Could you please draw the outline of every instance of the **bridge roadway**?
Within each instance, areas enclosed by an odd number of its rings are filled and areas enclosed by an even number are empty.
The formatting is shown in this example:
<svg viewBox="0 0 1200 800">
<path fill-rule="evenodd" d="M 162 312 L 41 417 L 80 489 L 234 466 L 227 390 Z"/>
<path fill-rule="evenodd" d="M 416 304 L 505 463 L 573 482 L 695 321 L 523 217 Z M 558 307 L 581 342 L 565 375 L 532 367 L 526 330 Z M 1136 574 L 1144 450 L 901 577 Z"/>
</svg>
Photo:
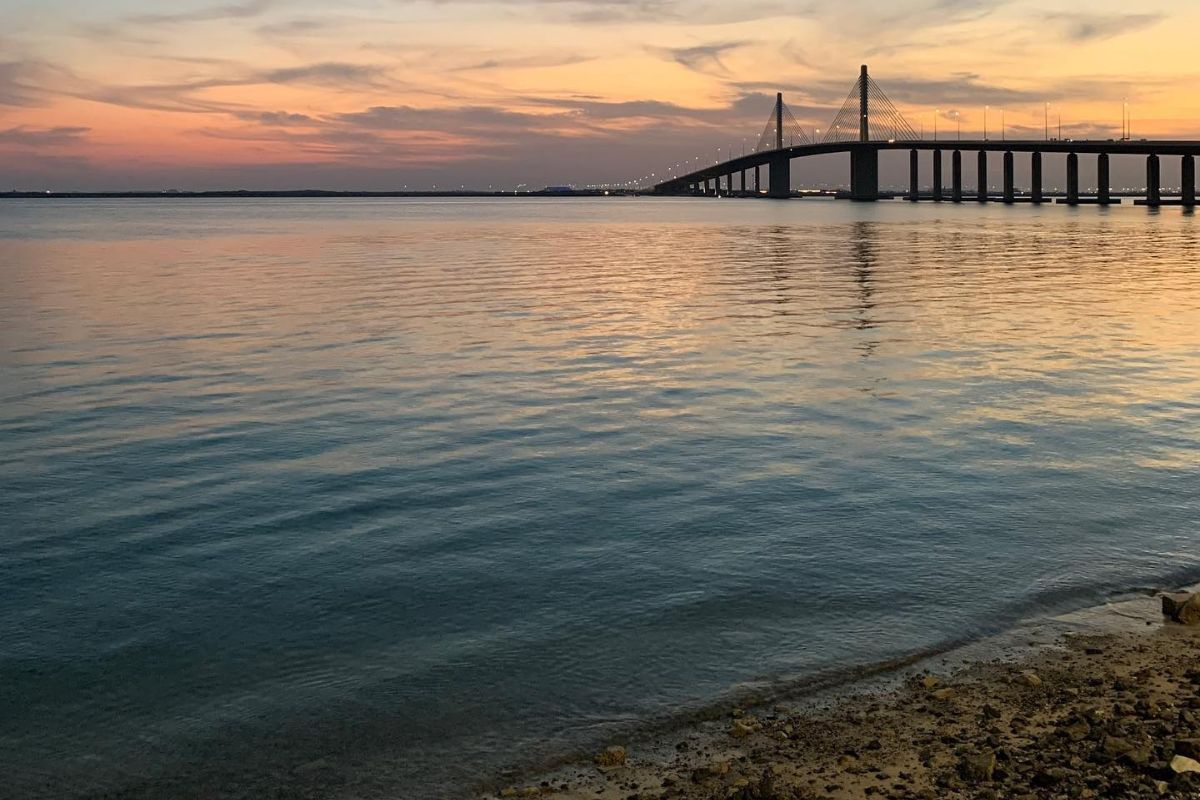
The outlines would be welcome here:
<svg viewBox="0 0 1200 800">
<path fill-rule="evenodd" d="M 720 194 L 720 180 L 726 179 L 727 193 L 747 192 L 747 172 L 753 169 L 753 193 L 760 193 L 761 167 L 769 167 L 768 197 L 785 198 L 790 196 L 790 163 L 793 159 L 828 154 L 849 153 L 851 165 L 851 199 L 869 201 L 879 199 L 878 158 L 882 150 L 910 150 L 910 200 L 920 200 L 920 151 L 932 152 L 932 200 L 964 198 L 961 165 L 963 151 L 977 153 L 979 182 L 976 191 L 965 196 L 987 201 L 987 153 L 1003 153 L 1003 201 L 1014 202 L 1014 153 L 1031 153 L 1031 175 L 1030 200 L 1042 202 L 1042 154 L 1067 154 L 1067 202 L 1079 202 L 1079 155 L 1097 155 L 1097 195 L 1092 202 L 1103 203 L 1113 202 L 1109 180 L 1109 157 L 1117 154 L 1147 157 L 1147 205 L 1161 204 L 1160 160 L 1164 157 L 1181 157 L 1182 179 L 1180 205 L 1195 206 L 1195 159 L 1200 153 L 1200 141 L 1158 140 L 932 140 L 844 141 L 798 145 L 748 154 L 665 180 L 653 187 L 656 194 Z M 942 152 L 951 152 L 951 183 L 946 194 L 942 182 Z M 740 190 L 734 190 L 734 175 L 741 176 Z"/>
</svg>

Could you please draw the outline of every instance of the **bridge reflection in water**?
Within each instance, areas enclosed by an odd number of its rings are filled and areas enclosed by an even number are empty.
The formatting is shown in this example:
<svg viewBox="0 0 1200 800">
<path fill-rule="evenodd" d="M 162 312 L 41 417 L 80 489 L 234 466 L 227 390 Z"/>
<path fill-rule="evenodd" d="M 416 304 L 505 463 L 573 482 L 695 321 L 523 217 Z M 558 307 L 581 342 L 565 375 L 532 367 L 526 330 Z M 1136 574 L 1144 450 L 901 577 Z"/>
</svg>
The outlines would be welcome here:
<svg viewBox="0 0 1200 800">
<path fill-rule="evenodd" d="M 1200 154 L 1200 140 L 1001 140 L 931 141 L 919 138 L 875 83 L 864 65 L 850 95 L 822 141 L 813 141 L 795 122 L 780 93 L 757 151 L 684 174 L 676 175 L 652 187 L 655 194 L 791 197 L 791 161 L 797 158 L 847 152 L 850 157 L 850 189 L 846 196 L 857 201 L 879 200 L 879 152 L 886 150 L 910 150 L 908 200 L 955 201 L 1048 202 L 1043 185 L 1042 155 L 1066 154 L 1066 204 L 1109 204 L 1122 202 L 1111 192 L 1110 157 L 1117 154 L 1146 157 L 1145 199 L 1137 202 L 1152 206 L 1174 204 L 1192 208 L 1196 203 L 1196 156 Z M 1177 199 L 1164 198 L 1161 187 L 1161 162 L 1167 156 L 1181 159 L 1181 189 Z M 1096 194 L 1086 197 L 1080 193 L 1080 155 L 1097 156 Z M 1017 153 L 1030 155 L 1030 186 L 1026 195 L 1018 196 L 1013 178 Z M 1002 153 L 1003 184 L 998 196 L 988 191 L 988 153 Z M 963 187 L 962 153 L 977 153 L 977 181 L 975 187 Z M 920 192 L 920 152 L 931 153 L 932 185 L 930 192 Z M 943 156 L 948 149 L 951 153 L 950 186 L 943 184 Z M 768 182 L 764 192 L 761 168 L 768 167 Z"/>
</svg>

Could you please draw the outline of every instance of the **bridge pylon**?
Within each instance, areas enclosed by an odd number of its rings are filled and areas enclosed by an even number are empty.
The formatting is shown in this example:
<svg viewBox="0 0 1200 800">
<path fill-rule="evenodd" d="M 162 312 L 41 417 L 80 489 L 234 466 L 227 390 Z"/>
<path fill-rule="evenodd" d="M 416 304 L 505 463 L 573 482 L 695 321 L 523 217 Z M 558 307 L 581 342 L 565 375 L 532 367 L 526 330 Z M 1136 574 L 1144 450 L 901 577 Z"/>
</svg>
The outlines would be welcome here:
<svg viewBox="0 0 1200 800">
<path fill-rule="evenodd" d="M 775 137 L 775 149 L 783 149 L 784 107 L 782 91 L 777 93 L 774 115 L 776 124 Z"/>
<path fill-rule="evenodd" d="M 869 108 L 869 90 L 870 82 L 868 66 L 864 64 L 860 69 L 860 77 L 858 82 L 860 111 L 859 120 L 859 142 L 866 142 L 870 140 Z"/>
</svg>

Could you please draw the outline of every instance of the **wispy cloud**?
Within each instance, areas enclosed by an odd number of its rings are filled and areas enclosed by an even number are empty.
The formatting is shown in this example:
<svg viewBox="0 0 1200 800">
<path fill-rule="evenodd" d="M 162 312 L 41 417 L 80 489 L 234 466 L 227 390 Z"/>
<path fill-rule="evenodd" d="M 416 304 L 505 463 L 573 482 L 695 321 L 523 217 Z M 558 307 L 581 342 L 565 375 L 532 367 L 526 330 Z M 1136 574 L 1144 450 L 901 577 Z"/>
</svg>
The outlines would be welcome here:
<svg viewBox="0 0 1200 800">
<path fill-rule="evenodd" d="M 0 63 L 0 106 L 26 106 L 32 104 L 37 91 L 25 81 L 28 71 L 26 62 L 16 61 L 11 62 Z"/>
<path fill-rule="evenodd" d="M 16 145 L 28 147 L 55 147 L 74 144 L 87 136 L 92 131 L 89 127 L 66 126 L 43 128 L 24 126 L 17 126 L 0 131 L 0 145 Z"/>
<path fill-rule="evenodd" d="M 577 53 L 547 53 L 539 55 L 507 56 L 499 54 L 453 68 L 451 71 L 460 72 L 487 71 L 485 70 L 537 69 L 567 66 L 595 60 L 594 56 Z"/>
<path fill-rule="evenodd" d="M 200 95 L 207 90 L 232 87 L 266 85 L 306 85 L 341 91 L 389 90 L 402 88 L 402 84 L 392 79 L 387 68 L 379 65 L 336 62 L 320 62 L 309 64 L 258 70 L 237 69 L 228 74 L 175 83 L 132 85 L 116 85 L 77 83 L 74 87 L 61 90 L 62 94 L 118 106 L 166 111 L 197 113 L 223 112 L 232 114 L 255 110 L 242 104 L 210 99 Z"/>
<path fill-rule="evenodd" d="M 1108 14 L 1082 13 L 1052 13 L 1045 15 L 1045 19 L 1060 28 L 1064 36 L 1070 41 L 1080 43 L 1107 39 L 1127 34 L 1152 26 L 1166 18 L 1160 13 Z"/>
<path fill-rule="evenodd" d="M 705 74 L 724 76 L 730 75 L 729 70 L 722 60 L 723 55 L 747 45 L 747 41 L 723 41 L 685 47 L 677 47 L 651 48 L 655 52 L 688 69 Z"/>
<path fill-rule="evenodd" d="M 193 10 L 164 13 L 153 13 L 133 15 L 127 18 L 129 22 L 145 25 L 177 24 L 237 19 L 245 19 L 260 16 L 275 4 L 275 0 L 249 0 L 245 2 L 202 7 Z"/>
</svg>

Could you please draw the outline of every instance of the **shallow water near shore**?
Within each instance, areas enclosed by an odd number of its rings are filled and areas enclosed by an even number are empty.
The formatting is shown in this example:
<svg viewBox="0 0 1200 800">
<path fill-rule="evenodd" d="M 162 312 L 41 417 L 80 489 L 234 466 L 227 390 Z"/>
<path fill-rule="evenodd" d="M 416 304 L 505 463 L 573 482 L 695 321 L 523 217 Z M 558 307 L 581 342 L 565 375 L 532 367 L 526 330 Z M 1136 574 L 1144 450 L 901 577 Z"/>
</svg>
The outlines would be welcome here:
<svg viewBox="0 0 1200 800">
<path fill-rule="evenodd" d="M 748 683 L 787 682 L 936 649 L 1141 586 L 1186 583 L 1200 576 L 1200 228 L 1195 217 L 1169 210 L 687 200 L 5 202 L 0 209 L 0 622 L 0 746 L 15 797 L 177 796 L 182 786 L 207 796 L 256 796 L 264 786 L 295 795 L 449 797 L 511 764 L 551 759 L 684 708 L 700 708 Z"/>
</svg>

